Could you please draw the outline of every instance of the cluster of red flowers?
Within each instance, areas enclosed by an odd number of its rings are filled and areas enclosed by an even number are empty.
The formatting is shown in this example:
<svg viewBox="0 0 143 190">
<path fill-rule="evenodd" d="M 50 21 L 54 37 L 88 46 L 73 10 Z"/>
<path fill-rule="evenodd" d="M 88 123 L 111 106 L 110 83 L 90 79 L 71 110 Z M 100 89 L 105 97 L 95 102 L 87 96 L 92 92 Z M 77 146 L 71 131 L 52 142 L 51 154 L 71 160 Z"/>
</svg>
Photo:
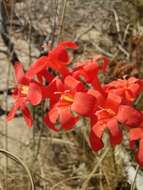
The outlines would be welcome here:
<svg viewBox="0 0 143 190">
<path fill-rule="evenodd" d="M 122 139 L 122 133 L 123 129 L 126 129 L 129 135 L 130 145 L 131 149 L 135 152 L 135 158 L 142 167 L 143 165 L 143 111 L 136 109 L 134 103 L 137 98 L 143 91 L 143 80 L 133 77 L 126 79 L 119 79 L 106 84 L 101 84 L 98 76 L 100 72 L 105 73 L 109 62 L 108 58 L 104 56 L 98 56 L 91 60 L 87 60 L 79 63 L 72 67 L 70 65 L 70 57 L 68 53 L 68 49 L 77 49 L 77 45 L 72 42 L 61 42 L 54 49 L 49 52 L 47 56 L 43 56 L 36 60 L 30 67 L 27 72 L 24 73 L 22 64 L 18 62 L 14 66 L 17 84 L 16 88 L 13 92 L 13 97 L 15 101 L 14 105 L 7 117 L 9 121 L 14 118 L 15 114 L 18 109 L 22 110 L 23 116 L 29 127 L 32 127 L 32 116 L 28 108 L 28 104 L 36 105 L 40 104 L 43 100 L 48 100 L 48 111 L 44 116 L 44 123 L 50 128 L 56 131 L 63 129 L 68 130 L 74 127 L 78 120 L 82 117 L 88 118 L 90 125 L 89 141 L 92 149 L 96 151 L 100 150 L 104 145 L 102 138 L 105 131 L 107 131 L 109 135 L 109 140 L 112 146 L 114 146 L 121 143 Z M 58 74 L 56 76 L 47 70 L 50 68 Z"/>
</svg>

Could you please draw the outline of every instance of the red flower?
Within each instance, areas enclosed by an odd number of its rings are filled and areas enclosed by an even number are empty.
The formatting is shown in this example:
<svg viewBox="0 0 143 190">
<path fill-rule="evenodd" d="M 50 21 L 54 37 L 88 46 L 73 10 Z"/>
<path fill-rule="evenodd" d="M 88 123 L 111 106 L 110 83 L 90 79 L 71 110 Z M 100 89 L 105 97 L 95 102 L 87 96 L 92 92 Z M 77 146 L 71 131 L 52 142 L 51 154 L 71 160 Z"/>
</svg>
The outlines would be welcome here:
<svg viewBox="0 0 143 190">
<path fill-rule="evenodd" d="M 73 72 L 73 76 L 78 79 L 80 79 L 80 77 L 84 77 L 85 82 L 87 82 L 91 84 L 95 89 L 103 93 L 104 93 L 100 82 L 98 78 L 98 74 L 100 70 L 101 71 L 105 72 L 106 70 L 106 68 L 109 62 L 108 58 L 103 56 L 98 56 L 94 59 L 85 61 L 80 63 L 79 66 L 76 67 Z M 101 61 L 102 63 L 102 65 L 101 66 L 96 62 Z"/>
<path fill-rule="evenodd" d="M 130 129 L 129 133 L 130 145 L 131 149 L 135 149 L 135 143 L 138 142 L 139 142 L 138 150 L 135 150 L 136 154 L 135 152 L 135 158 L 138 163 L 142 166 L 143 166 L 143 121 L 138 128 L 134 128 Z"/>
<path fill-rule="evenodd" d="M 118 121 L 123 124 L 125 125 L 123 126 L 132 127 L 138 127 L 143 120 L 143 114 L 138 110 L 132 107 L 125 105 L 121 105 L 119 108 L 117 116 Z"/>
<path fill-rule="evenodd" d="M 121 103 L 121 98 L 118 96 L 114 94 L 109 94 L 105 100 L 101 103 L 101 107 L 99 103 L 98 109 L 95 113 L 96 117 L 95 122 L 92 123 L 93 127 L 92 125 L 90 136 L 90 139 L 91 147 L 96 151 L 100 149 L 104 146 L 102 139 L 103 134 L 106 128 L 108 130 L 110 139 L 110 143 L 114 146 L 120 143 L 122 139 L 122 133 L 120 129 L 118 127 L 118 121 L 116 117 L 118 110 L 119 107 Z"/>
<path fill-rule="evenodd" d="M 32 105 L 36 105 L 40 103 L 42 99 L 42 89 L 41 85 L 37 82 L 33 80 L 30 80 L 26 78 L 24 73 L 22 64 L 18 63 L 14 65 L 15 73 L 17 83 L 17 87 L 13 92 L 13 98 L 15 99 L 15 103 L 8 115 L 7 118 L 7 120 L 9 120 L 13 119 L 15 115 L 17 110 L 20 109 L 22 110 L 23 116 L 29 127 L 33 126 L 32 125 L 32 117 L 30 112 L 27 106 L 30 102 Z"/>
<path fill-rule="evenodd" d="M 140 93 L 142 92 L 143 88 L 143 81 L 134 77 L 130 77 L 129 79 L 125 80 L 118 79 L 117 81 L 113 81 L 110 83 L 106 85 L 105 86 L 105 91 L 108 93 L 114 93 L 118 95 L 122 98 L 125 103 L 129 103 L 129 104 L 133 102 Z"/>
<path fill-rule="evenodd" d="M 69 65 L 70 59 L 66 48 L 76 49 L 77 47 L 77 46 L 74 42 L 70 42 L 66 41 L 68 42 L 62 42 L 57 45 L 57 47 L 50 51 L 47 56 L 43 56 L 36 60 L 30 67 L 26 74 L 27 79 L 28 78 L 32 78 L 36 75 L 43 70 L 44 70 L 49 67 L 57 71 L 64 76 L 68 75 L 69 73 L 69 69 L 67 67 L 68 63 Z"/>
<path fill-rule="evenodd" d="M 81 82 L 75 79 L 71 76 L 67 76 L 64 81 L 63 86 L 60 83 L 60 90 L 63 90 L 59 92 L 58 85 L 54 82 L 50 85 L 50 89 L 55 86 L 57 88 L 53 89 L 53 94 L 51 89 L 49 95 L 50 99 L 50 104 L 52 100 L 52 106 L 50 110 L 45 116 L 45 123 L 51 128 L 57 131 L 61 129 L 62 128 L 67 130 L 68 129 L 72 128 L 79 118 L 79 116 L 87 116 L 91 115 L 94 107 L 95 102 L 95 98 L 91 95 L 86 92 L 85 91 L 84 87 Z M 56 128 L 57 124 L 58 122 L 61 126 L 60 128 Z M 50 96 L 53 95 L 52 94 L 56 96 L 54 97 Z M 72 113 L 75 112 L 76 116 Z M 62 89 L 63 87 L 64 85 L 64 89 Z"/>
</svg>

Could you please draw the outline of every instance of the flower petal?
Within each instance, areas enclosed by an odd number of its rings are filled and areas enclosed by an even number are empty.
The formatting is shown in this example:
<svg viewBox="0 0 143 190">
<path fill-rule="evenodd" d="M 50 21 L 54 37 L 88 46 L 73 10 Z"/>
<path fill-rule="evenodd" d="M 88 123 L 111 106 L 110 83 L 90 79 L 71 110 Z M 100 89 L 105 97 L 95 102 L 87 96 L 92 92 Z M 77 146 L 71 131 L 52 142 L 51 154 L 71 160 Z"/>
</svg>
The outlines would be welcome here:
<svg viewBox="0 0 143 190">
<path fill-rule="evenodd" d="M 143 114 L 136 109 L 135 109 L 132 107 L 124 105 L 121 105 L 119 108 L 119 110 L 117 116 L 117 120 L 122 123 L 130 127 L 135 127 L 139 126 L 141 122 L 143 119 Z"/>
<path fill-rule="evenodd" d="M 116 119 L 114 118 L 112 119 L 111 119 L 107 122 L 107 126 L 109 130 L 110 136 L 110 141 L 111 145 L 115 146 L 116 145 L 121 143 L 122 139 L 122 133 L 120 129 L 119 131 L 118 124 L 118 123 Z"/>
<path fill-rule="evenodd" d="M 55 77 L 49 84 L 48 86 L 42 89 L 43 91 L 42 93 L 44 98 L 49 98 L 50 100 L 50 106 L 51 106 L 56 103 L 61 95 L 61 92 L 64 92 L 65 88 L 63 82 L 57 77 Z"/>
<path fill-rule="evenodd" d="M 65 86 L 65 88 L 66 88 L 72 91 L 82 91 L 84 89 L 84 85 L 79 81 L 77 80 L 73 77 L 69 75 L 65 78 L 64 82 Z"/>
<path fill-rule="evenodd" d="M 61 127 L 66 130 L 72 129 L 74 125 L 75 125 L 79 118 L 72 115 L 72 114 L 69 108 L 65 108 L 60 110 L 59 109 L 59 113 L 60 117 L 59 120 L 61 124 Z"/>
<path fill-rule="evenodd" d="M 59 115 L 58 111 L 56 107 L 53 107 L 49 112 L 45 114 L 44 119 L 44 121 L 47 126 L 48 127 L 55 131 L 60 131 L 61 127 L 62 126 L 58 127 L 56 125 L 59 120 Z"/>
<path fill-rule="evenodd" d="M 31 79 L 37 74 L 43 70 L 47 67 L 48 67 L 48 63 L 49 59 L 48 56 L 43 56 L 38 59 L 32 64 L 31 65 L 25 75 L 25 77 Z"/>
<path fill-rule="evenodd" d="M 95 131 L 96 133 L 94 126 L 91 130 L 89 137 L 91 148 L 95 151 L 97 151 L 103 148 L 104 146 L 104 145 L 101 138 L 97 137 Z"/>
<path fill-rule="evenodd" d="M 115 112 L 117 112 L 120 104 L 121 104 L 121 99 L 118 95 L 111 93 L 109 93 L 106 100 L 105 107 L 105 108 L 109 108 Z"/>
<path fill-rule="evenodd" d="M 139 145 L 139 149 L 136 154 L 135 157 L 136 161 L 140 164 L 139 165 L 143 167 L 143 139 L 141 139 Z"/>
<path fill-rule="evenodd" d="M 29 91 L 27 97 L 30 101 L 32 104 L 32 105 L 36 105 L 40 103 L 42 100 L 42 92 L 40 86 L 40 85 L 35 82 L 30 82 L 29 89 Z"/>
<path fill-rule="evenodd" d="M 71 106 L 71 110 L 80 114 L 84 116 L 90 116 L 93 112 L 94 106 L 96 101 L 95 97 L 89 94 L 82 92 L 77 92 L 74 97 L 74 100 L 72 105 Z"/>
<path fill-rule="evenodd" d="M 61 46 L 73 49 L 77 49 L 78 47 L 76 43 L 71 41 L 63 41 L 65 42 L 61 42 L 57 45 L 60 46 Z"/>
<path fill-rule="evenodd" d="M 67 50 L 60 46 L 58 47 L 57 47 L 50 52 L 49 53 L 49 60 L 50 58 L 49 66 L 55 69 L 57 69 L 62 68 L 60 67 L 69 63 L 69 58 Z"/>
<path fill-rule="evenodd" d="M 24 102 L 25 101 L 24 98 L 22 98 L 18 97 L 15 102 L 14 105 L 11 110 L 8 114 L 7 117 L 8 122 L 9 121 L 13 119 L 16 113 L 16 112 L 21 106 Z"/>
<path fill-rule="evenodd" d="M 130 129 L 129 133 L 129 137 L 130 141 L 135 141 L 143 138 L 143 128 L 134 128 Z"/>
<path fill-rule="evenodd" d="M 8 121 L 12 120 L 15 116 L 16 112 L 18 109 L 20 105 L 19 104 L 15 104 L 12 108 L 10 112 L 8 113 L 7 117 L 7 121 Z"/>
<path fill-rule="evenodd" d="M 26 107 L 22 107 L 22 110 L 23 116 L 29 128 L 30 127 L 31 129 L 32 125 L 32 120 L 33 122 L 32 116 L 28 108 Z"/>
<path fill-rule="evenodd" d="M 43 70 L 37 74 L 37 77 L 40 83 L 46 82 L 44 80 L 44 78 L 47 82 L 51 82 L 53 80 L 54 76 L 46 69 Z"/>
<path fill-rule="evenodd" d="M 21 63 L 17 62 L 18 63 L 14 64 L 14 67 L 16 79 L 18 83 L 21 81 L 24 76 L 24 74 L 23 65 Z"/>
<path fill-rule="evenodd" d="M 94 131 L 94 132 L 98 138 L 102 138 L 104 131 L 107 127 L 107 125 L 106 125 L 108 120 L 104 120 L 102 121 L 97 121 L 95 124 L 92 128 Z"/>
</svg>

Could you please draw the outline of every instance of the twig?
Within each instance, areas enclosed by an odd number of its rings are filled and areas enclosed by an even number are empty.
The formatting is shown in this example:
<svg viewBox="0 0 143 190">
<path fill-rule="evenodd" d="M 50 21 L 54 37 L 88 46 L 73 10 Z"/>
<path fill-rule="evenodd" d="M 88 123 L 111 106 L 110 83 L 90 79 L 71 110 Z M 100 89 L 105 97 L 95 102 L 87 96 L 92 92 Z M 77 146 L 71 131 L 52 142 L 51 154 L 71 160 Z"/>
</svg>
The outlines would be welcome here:
<svg viewBox="0 0 143 190">
<path fill-rule="evenodd" d="M 109 151 L 110 147 L 107 147 L 103 153 L 100 158 L 97 162 L 97 163 L 91 172 L 88 176 L 86 180 L 84 182 L 80 190 L 86 190 L 86 189 L 91 178 L 97 170 L 104 159 Z"/>
<path fill-rule="evenodd" d="M 7 135 L 7 138 L 11 140 L 12 141 L 14 141 L 21 144 L 22 146 L 27 147 L 30 145 L 28 144 L 27 144 L 11 136 Z M 0 131 L 0 136 L 1 136 L 5 137 L 6 135 L 6 134 Z"/>
<path fill-rule="evenodd" d="M 7 152 L 8 150 L 8 140 L 7 135 L 8 137 L 8 126 L 6 118 L 5 120 L 4 133 L 6 134 L 4 140 L 4 146 L 6 150 Z M 6 188 L 5 186 L 6 190 L 8 189 L 7 177 L 8 165 L 8 159 L 7 156 L 5 161 L 6 167 L 5 168 L 6 182 Z M 7 78 L 6 85 L 8 88 L 9 86 L 9 79 L 11 68 L 10 66 L 12 65 L 8 64 Z M 7 114 L 8 111 L 8 94 L 6 91 L 5 96 L 5 110 Z"/>
<path fill-rule="evenodd" d="M 66 13 L 67 1 L 69 0 L 64 0 L 64 3 L 63 8 L 61 21 L 60 26 L 59 39 L 59 41 L 61 37 L 62 39 L 62 36 L 64 25 L 65 11 Z"/>
<path fill-rule="evenodd" d="M 55 138 L 53 137 L 41 137 L 42 140 L 48 141 L 54 144 L 63 144 L 71 146 L 76 146 L 74 143 L 67 140 Z"/>
<path fill-rule="evenodd" d="M 84 175 L 80 175 L 78 176 L 73 176 L 65 179 L 61 181 L 54 185 L 53 186 L 50 190 L 53 190 L 60 185 L 66 183 L 64 182 L 68 182 L 68 181 L 80 178 L 84 179 L 88 176 Z M 94 174 L 90 177 L 96 176 L 99 176 L 101 174 Z"/>
<path fill-rule="evenodd" d="M 112 58 L 113 57 L 113 53 L 112 55 L 110 52 L 108 52 L 97 45 L 98 44 L 92 43 L 93 47 L 94 45 L 95 47 L 98 51 L 104 55 L 109 57 Z"/>
<path fill-rule="evenodd" d="M 55 34 L 56 34 L 57 27 L 58 23 L 57 24 L 58 12 L 59 2 L 60 1 L 56 0 L 51 1 L 53 2 L 53 5 L 55 5 L 55 15 L 53 19 L 53 24 L 51 24 L 51 31 L 52 29 L 51 34 L 52 35 L 48 36 L 48 40 L 51 40 L 50 44 L 50 48 L 51 50 L 54 46 L 54 45 L 56 38 Z"/>
<path fill-rule="evenodd" d="M 16 64 L 15 63 L 18 59 L 16 52 L 14 50 L 14 46 L 10 38 L 9 32 L 7 28 L 7 25 L 6 24 L 8 20 L 7 16 L 6 9 L 4 2 L 4 1 L 1 0 L 0 3 L 0 31 L 2 38 L 4 42 L 4 43 L 8 49 L 8 54 L 11 60 L 12 64 Z"/>
<path fill-rule="evenodd" d="M 5 155 L 11 159 L 15 161 L 21 165 L 21 167 L 22 165 L 25 170 L 29 178 L 31 185 L 31 190 L 35 190 L 33 179 L 31 174 L 27 166 L 26 165 L 20 158 L 13 154 L 8 151 L 4 150 L 5 149 L 0 149 L 0 153 L 4 154 Z"/>
<path fill-rule="evenodd" d="M 8 52 L 5 50 L 0 49 L 0 53 L 2 53 L 8 56 Z"/>
<path fill-rule="evenodd" d="M 46 178 L 44 171 L 44 168 L 41 157 L 39 154 L 38 159 L 40 167 L 41 175 L 42 179 L 44 179 Z M 46 190 L 46 182 L 47 181 L 43 180 L 42 187 L 43 185 L 43 190 Z"/>
<path fill-rule="evenodd" d="M 119 44 L 118 46 L 119 50 L 123 52 L 127 57 L 128 60 L 130 56 L 128 52 Z"/>
<path fill-rule="evenodd" d="M 92 30 L 95 26 L 92 24 L 89 28 L 77 36 L 74 41 L 77 42 L 81 39 L 80 38 Z"/>
<path fill-rule="evenodd" d="M 122 38 L 120 33 L 121 32 L 120 27 L 119 18 L 115 9 L 113 7 L 112 11 L 114 15 L 116 27 L 119 39 L 120 43 Z"/>
<path fill-rule="evenodd" d="M 124 32 L 123 38 L 121 44 L 123 46 L 125 42 L 129 31 L 130 25 L 129 23 L 126 27 L 125 31 Z"/>
<path fill-rule="evenodd" d="M 37 160 L 40 150 L 41 146 L 41 142 L 43 130 L 43 128 L 40 128 L 40 130 L 37 144 L 36 151 L 34 159 L 34 161 Z"/>
<path fill-rule="evenodd" d="M 135 188 L 136 179 L 140 168 L 139 164 L 138 166 L 137 164 L 135 176 L 132 184 L 131 185 L 131 189 L 129 190 L 134 190 Z"/>
</svg>

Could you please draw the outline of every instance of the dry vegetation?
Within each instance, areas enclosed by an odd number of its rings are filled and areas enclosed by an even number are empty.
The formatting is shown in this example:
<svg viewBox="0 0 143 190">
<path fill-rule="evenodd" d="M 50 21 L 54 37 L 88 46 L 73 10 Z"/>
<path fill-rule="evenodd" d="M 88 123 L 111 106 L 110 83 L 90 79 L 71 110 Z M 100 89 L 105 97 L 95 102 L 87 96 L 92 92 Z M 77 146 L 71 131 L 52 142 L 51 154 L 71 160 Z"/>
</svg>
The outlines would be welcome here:
<svg viewBox="0 0 143 190">
<path fill-rule="evenodd" d="M 126 75 L 143 76 L 142 62 L 143 40 L 143 22 L 140 4 L 136 0 L 133 4 L 132 1 L 96 0 L 5 0 L 6 16 L 7 20 L 5 20 L 9 33 L 10 38 L 14 44 L 14 49 L 26 69 L 31 62 L 42 53 L 41 45 L 48 42 L 53 45 L 59 40 L 75 40 L 79 45 L 79 49 L 74 54 L 74 59 L 76 60 L 88 58 L 100 53 L 111 57 L 111 62 L 106 80 L 108 81 Z M 31 172 L 36 190 L 118 190 L 126 190 L 130 189 L 125 170 L 126 165 L 134 163 L 120 155 L 128 155 L 127 149 L 123 146 L 117 147 L 114 151 L 111 147 L 106 153 L 106 149 L 97 153 L 92 152 L 88 146 L 86 125 L 84 121 L 81 121 L 76 128 L 68 132 L 55 133 L 43 126 L 42 117 L 43 111 L 41 106 L 33 110 L 33 115 L 35 119 L 33 129 L 28 129 L 20 115 L 10 123 L 5 123 L 5 116 L 0 116 L 0 148 L 7 150 L 22 159 Z M 0 152 L 0 190 L 31 190 L 30 180 L 24 168 L 14 159 L 9 155 L 5 156 L 4 152 Z M 14 86 L 14 78 L 9 56 L 7 56 L 7 49 L 1 37 L 0 44 L 0 107 L 9 110 L 11 103 L 11 99 L 6 93 L 8 89 Z"/>
</svg>

